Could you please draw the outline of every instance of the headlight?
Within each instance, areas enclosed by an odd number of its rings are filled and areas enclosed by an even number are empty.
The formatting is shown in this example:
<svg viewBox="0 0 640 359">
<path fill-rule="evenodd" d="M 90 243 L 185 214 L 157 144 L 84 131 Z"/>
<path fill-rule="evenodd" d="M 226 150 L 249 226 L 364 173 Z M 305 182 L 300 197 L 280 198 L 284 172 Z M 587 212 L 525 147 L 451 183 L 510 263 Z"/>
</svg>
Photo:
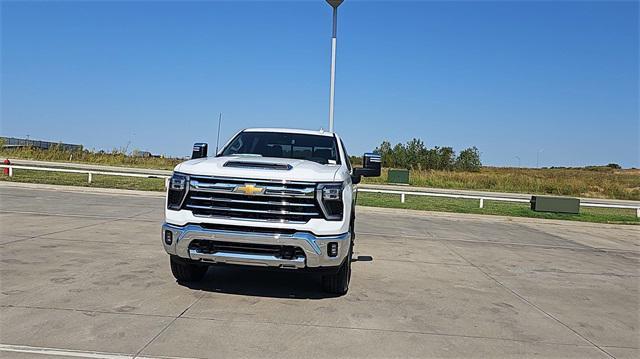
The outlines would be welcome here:
<svg viewBox="0 0 640 359">
<path fill-rule="evenodd" d="M 341 200 L 342 196 L 342 185 L 325 185 L 322 189 L 322 196 L 324 201 L 337 201 Z"/>
<path fill-rule="evenodd" d="M 322 212 L 327 220 L 342 220 L 343 216 L 343 203 L 342 199 L 343 183 L 329 183 L 327 184 L 319 184 L 317 188 L 317 196 Z"/>
<path fill-rule="evenodd" d="M 167 205 L 168 209 L 176 210 L 180 210 L 182 204 L 188 190 L 189 184 L 189 177 L 186 175 L 178 173 L 174 173 L 169 182 L 169 185 L 167 199 Z"/>
</svg>

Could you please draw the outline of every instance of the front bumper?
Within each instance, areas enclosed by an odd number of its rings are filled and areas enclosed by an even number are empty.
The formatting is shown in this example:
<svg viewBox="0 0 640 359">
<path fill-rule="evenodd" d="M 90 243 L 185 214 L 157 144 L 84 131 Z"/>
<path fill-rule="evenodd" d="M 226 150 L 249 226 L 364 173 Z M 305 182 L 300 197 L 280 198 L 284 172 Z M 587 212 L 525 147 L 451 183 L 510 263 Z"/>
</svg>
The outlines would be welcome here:
<svg viewBox="0 0 640 359">
<path fill-rule="evenodd" d="M 317 236 L 307 232 L 296 232 L 292 234 L 269 233 L 214 229 L 210 229 L 194 224 L 190 224 L 183 226 L 177 226 L 166 223 L 162 226 L 162 241 L 165 251 L 169 254 L 189 259 L 212 263 L 218 263 L 300 269 L 305 268 L 338 267 L 348 255 L 350 244 L 351 234 L 347 233 L 331 236 Z M 195 240 L 211 240 L 236 243 L 295 246 L 304 250 L 305 258 L 284 259 L 273 255 L 219 251 L 215 253 L 204 253 L 196 249 L 190 248 L 190 243 Z M 338 242 L 338 254 L 334 257 L 328 257 L 327 245 L 331 242 Z M 165 242 L 165 231 L 172 231 L 172 241 L 170 245 Z"/>
</svg>

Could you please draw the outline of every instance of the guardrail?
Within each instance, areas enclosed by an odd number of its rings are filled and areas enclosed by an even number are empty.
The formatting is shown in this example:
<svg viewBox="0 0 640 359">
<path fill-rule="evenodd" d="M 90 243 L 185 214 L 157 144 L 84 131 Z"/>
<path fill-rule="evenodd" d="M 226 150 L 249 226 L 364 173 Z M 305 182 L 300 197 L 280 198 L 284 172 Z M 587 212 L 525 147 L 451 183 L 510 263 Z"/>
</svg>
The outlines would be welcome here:
<svg viewBox="0 0 640 359">
<path fill-rule="evenodd" d="M 419 196 L 440 197 L 466 199 L 473 199 L 479 201 L 479 208 L 484 208 L 484 200 L 507 202 L 530 203 L 530 199 L 501 197 L 493 196 L 469 195 L 442 193 L 394 190 L 367 188 L 358 188 L 358 192 L 364 192 L 390 194 L 395 194 L 400 196 L 401 203 L 405 203 L 407 196 Z M 147 178 L 161 178 L 165 179 L 165 187 L 167 187 L 170 177 L 166 175 L 125 172 L 107 171 L 80 169 L 59 168 L 35 166 L 13 165 L 0 164 L 0 168 L 8 168 L 8 174 L 11 178 L 15 169 L 73 173 L 80 173 L 88 175 L 88 183 L 92 183 L 93 175 L 106 175 L 132 177 Z M 636 209 L 636 217 L 640 218 L 640 205 L 593 203 L 581 201 L 579 206 L 584 207 L 617 208 L 624 209 Z"/>
<path fill-rule="evenodd" d="M 15 169 L 17 169 L 57 172 L 87 174 L 88 178 L 88 183 L 92 183 L 93 179 L 93 175 L 102 175 L 121 176 L 128 177 L 151 178 L 161 178 L 165 179 L 165 187 L 167 187 L 170 176 L 154 174 L 136 173 L 126 172 L 104 171 L 94 170 L 61 168 L 45 167 L 35 166 L 13 165 L 0 164 L 0 168 L 8 168 L 8 173 L 9 177 L 13 177 L 13 173 Z"/>
<path fill-rule="evenodd" d="M 359 188 L 357 192 L 367 192 L 376 193 L 395 194 L 400 195 L 400 199 L 401 203 L 405 203 L 407 195 L 418 196 L 441 197 L 467 199 L 472 199 L 479 200 L 479 208 L 484 208 L 484 200 L 509 202 L 530 203 L 530 199 L 509 198 L 490 196 L 466 195 L 423 192 L 391 190 L 364 188 Z M 605 204 L 601 203 L 590 203 L 581 201 L 579 206 L 586 207 L 617 208 L 624 209 L 636 209 L 636 218 L 640 218 L 640 205 Z"/>
</svg>

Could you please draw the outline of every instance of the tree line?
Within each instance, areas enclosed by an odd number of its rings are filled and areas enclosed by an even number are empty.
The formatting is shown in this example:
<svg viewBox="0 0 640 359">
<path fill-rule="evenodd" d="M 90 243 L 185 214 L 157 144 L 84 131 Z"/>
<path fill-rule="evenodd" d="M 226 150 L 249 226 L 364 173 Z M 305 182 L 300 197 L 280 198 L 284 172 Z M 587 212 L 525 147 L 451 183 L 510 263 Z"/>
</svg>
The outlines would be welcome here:
<svg viewBox="0 0 640 359">
<path fill-rule="evenodd" d="M 401 168 L 415 170 L 439 170 L 479 171 L 482 166 L 479 150 L 474 146 L 463 150 L 457 155 L 452 147 L 442 147 L 436 146 L 432 148 L 427 148 L 422 140 L 414 138 L 405 144 L 399 143 L 393 145 L 388 141 L 384 141 L 373 151 L 381 155 L 383 167 L 396 168 Z M 356 162 L 356 164 L 361 164 L 361 158 L 352 158 L 352 162 Z"/>
</svg>

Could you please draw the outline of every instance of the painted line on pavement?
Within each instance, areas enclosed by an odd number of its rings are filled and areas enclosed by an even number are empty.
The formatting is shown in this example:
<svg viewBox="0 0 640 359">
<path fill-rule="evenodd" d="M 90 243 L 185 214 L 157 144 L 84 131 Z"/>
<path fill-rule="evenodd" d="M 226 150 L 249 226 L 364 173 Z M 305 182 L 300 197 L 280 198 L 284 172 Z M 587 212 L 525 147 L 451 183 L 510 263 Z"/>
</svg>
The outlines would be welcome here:
<svg viewBox="0 0 640 359">
<path fill-rule="evenodd" d="M 187 359 L 189 358 L 177 357 L 150 357 L 136 356 L 133 354 L 110 353 L 93 351 L 86 351 L 66 349 L 39 347 L 19 345 L 0 344 L 0 352 L 8 352 L 25 353 L 52 356 L 60 356 L 73 357 L 97 359 Z"/>
</svg>

